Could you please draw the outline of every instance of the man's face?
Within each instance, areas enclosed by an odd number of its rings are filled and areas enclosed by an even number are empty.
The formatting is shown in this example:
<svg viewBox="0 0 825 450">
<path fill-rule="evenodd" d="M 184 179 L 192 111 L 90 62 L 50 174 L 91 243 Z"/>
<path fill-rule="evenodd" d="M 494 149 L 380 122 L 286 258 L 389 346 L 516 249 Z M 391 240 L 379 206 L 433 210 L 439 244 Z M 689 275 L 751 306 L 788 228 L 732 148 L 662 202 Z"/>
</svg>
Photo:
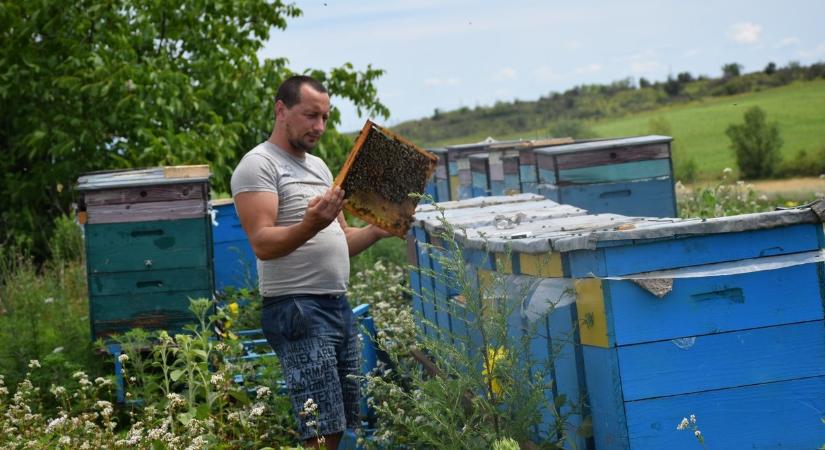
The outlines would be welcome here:
<svg viewBox="0 0 825 450">
<path fill-rule="evenodd" d="M 281 120 L 285 128 L 288 141 L 293 149 L 309 153 L 318 143 L 324 131 L 329 116 L 330 106 L 329 94 L 319 92 L 305 84 L 301 86 L 300 102 L 289 108 L 280 101 L 277 105 L 277 120 Z"/>
</svg>

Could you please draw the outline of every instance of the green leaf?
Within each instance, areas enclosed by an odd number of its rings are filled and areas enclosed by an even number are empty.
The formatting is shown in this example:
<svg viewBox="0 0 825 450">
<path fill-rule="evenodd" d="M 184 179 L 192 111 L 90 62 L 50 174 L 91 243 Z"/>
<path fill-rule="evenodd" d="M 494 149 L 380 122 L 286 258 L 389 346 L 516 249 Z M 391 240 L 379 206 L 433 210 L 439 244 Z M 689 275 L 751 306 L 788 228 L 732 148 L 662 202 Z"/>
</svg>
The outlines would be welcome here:
<svg viewBox="0 0 825 450">
<path fill-rule="evenodd" d="M 170 372 L 170 379 L 175 382 L 177 382 L 181 377 L 184 373 L 184 369 L 175 369 Z"/>
</svg>

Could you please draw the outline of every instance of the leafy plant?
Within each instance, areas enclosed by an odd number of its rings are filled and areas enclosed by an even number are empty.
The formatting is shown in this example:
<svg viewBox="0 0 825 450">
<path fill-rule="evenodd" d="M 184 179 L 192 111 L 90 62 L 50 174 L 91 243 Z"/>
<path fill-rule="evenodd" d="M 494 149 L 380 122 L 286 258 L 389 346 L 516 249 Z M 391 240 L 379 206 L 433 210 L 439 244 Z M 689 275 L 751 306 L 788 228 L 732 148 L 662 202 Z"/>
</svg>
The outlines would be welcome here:
<svg viewBox="0 0 825 450">
<path fill-rule="evenodd" d="M 765 113 L 760 107 L 756 106 L 747 110 L 744 115 L 744 123 L 731 125 L 727 128 L 726 133 L 731 141 L 731 147 L 735 153 L 737 164 L 743 177 L 748 179 L 769 177 L 774 174 L 781 160 L 781 155 L 779 151 L 783 143 L 779 131 L 778 123 L 767 123 Z"/>
</svg>

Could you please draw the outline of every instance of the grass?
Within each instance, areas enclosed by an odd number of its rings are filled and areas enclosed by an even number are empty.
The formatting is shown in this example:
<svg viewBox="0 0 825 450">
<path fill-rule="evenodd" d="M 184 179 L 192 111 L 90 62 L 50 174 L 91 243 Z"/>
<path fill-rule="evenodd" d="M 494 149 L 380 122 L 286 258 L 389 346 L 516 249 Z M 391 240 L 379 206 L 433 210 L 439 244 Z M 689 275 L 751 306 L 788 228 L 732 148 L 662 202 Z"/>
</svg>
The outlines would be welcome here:
<svg viewBox="0 0 825 450">
<path fill-rule="evenodd" d="M 733 96 L 707 98 L 693 102 L 658 109 L 651 111 L 587 123 L 601 137 L 617 137 L 649 134 L 649 121 L 657 117 L 663 117 L 670 123 L 676 144 L 682 153 L 696 160 L 699 177 L 705 179 L 715 178 L 726 167 L 737 168 L 725 131 L 729 124 L 742 122 L 745 110 L 753 106 L 759 106 L 766 111 L 769 122 L 778 121 L 784 145 L 781 149 L 784 159 L 791 159 L 801 150 L 811 152 L 825 146 L 825 107 L 825 80 L 797 82 L 782 87 Z M 534 139 L 548 136 L 548 129 L 539 129 L 528 132 L 517 132 L 493 137 L 500 140 L 517 139 Z M 488 136 L 479 134 L 440 142 L 436 145 L 447 145 L 480 141 Z"/>
</svg>

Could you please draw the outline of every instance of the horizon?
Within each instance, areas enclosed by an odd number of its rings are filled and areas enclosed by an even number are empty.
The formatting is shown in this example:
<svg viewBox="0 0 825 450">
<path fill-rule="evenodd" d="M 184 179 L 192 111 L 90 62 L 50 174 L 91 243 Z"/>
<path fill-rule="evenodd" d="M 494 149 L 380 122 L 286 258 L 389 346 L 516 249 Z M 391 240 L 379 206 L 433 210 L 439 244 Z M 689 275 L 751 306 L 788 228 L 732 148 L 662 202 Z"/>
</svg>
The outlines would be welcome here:
<svg viewBox="0 0 825 450">
<path fill-rule="evenodd" d="M 725 3 L 640 0 L 621 3 L 586 2 L 579 4 L 536 4 L 522 0 L 507 3 L 460 0 L 444 3 L 426 0 L 385 3 L 369 0 L 356 5 L 328 0 L 295 2 L 304 15 L 289 20 L 286 30 L 273 30 L 270 39 L 258 53 L 261 58 L 287 57 L 291 69 L 299 73 L 311 68 L 328 69 L 350 62 L 359 71 L 371 66 L 386 71 L 375 83 L 379 100 L 390 109 L 390 119 L 372 118 L 387 127 L 432 116 L 435 109 L 444 112 L 466 107 L 491 106 L 498 102 L 531 101 L 584 84 L 606 84 L 630 78 L 636 85 L 640 76 L 657 83 L 682 72 L 715 78 L 721 75 L 723 64 L 740 63 L 743 74 L 762 70 L 771 61 L 781 68 L 794 61 L 807 66 L 825 59 L 825 37 L 819 30 L 819 18 L 825 17 L 825 2 L 810 0 L 793 2 L 793 7 L 765 1 L 751 2 L 740 0 Z M 351 104 L 333 96 L 333 103 L 341 112 L 340 132 L 357 131 L 368 117 L 358 117 Z"/>
</svg>

